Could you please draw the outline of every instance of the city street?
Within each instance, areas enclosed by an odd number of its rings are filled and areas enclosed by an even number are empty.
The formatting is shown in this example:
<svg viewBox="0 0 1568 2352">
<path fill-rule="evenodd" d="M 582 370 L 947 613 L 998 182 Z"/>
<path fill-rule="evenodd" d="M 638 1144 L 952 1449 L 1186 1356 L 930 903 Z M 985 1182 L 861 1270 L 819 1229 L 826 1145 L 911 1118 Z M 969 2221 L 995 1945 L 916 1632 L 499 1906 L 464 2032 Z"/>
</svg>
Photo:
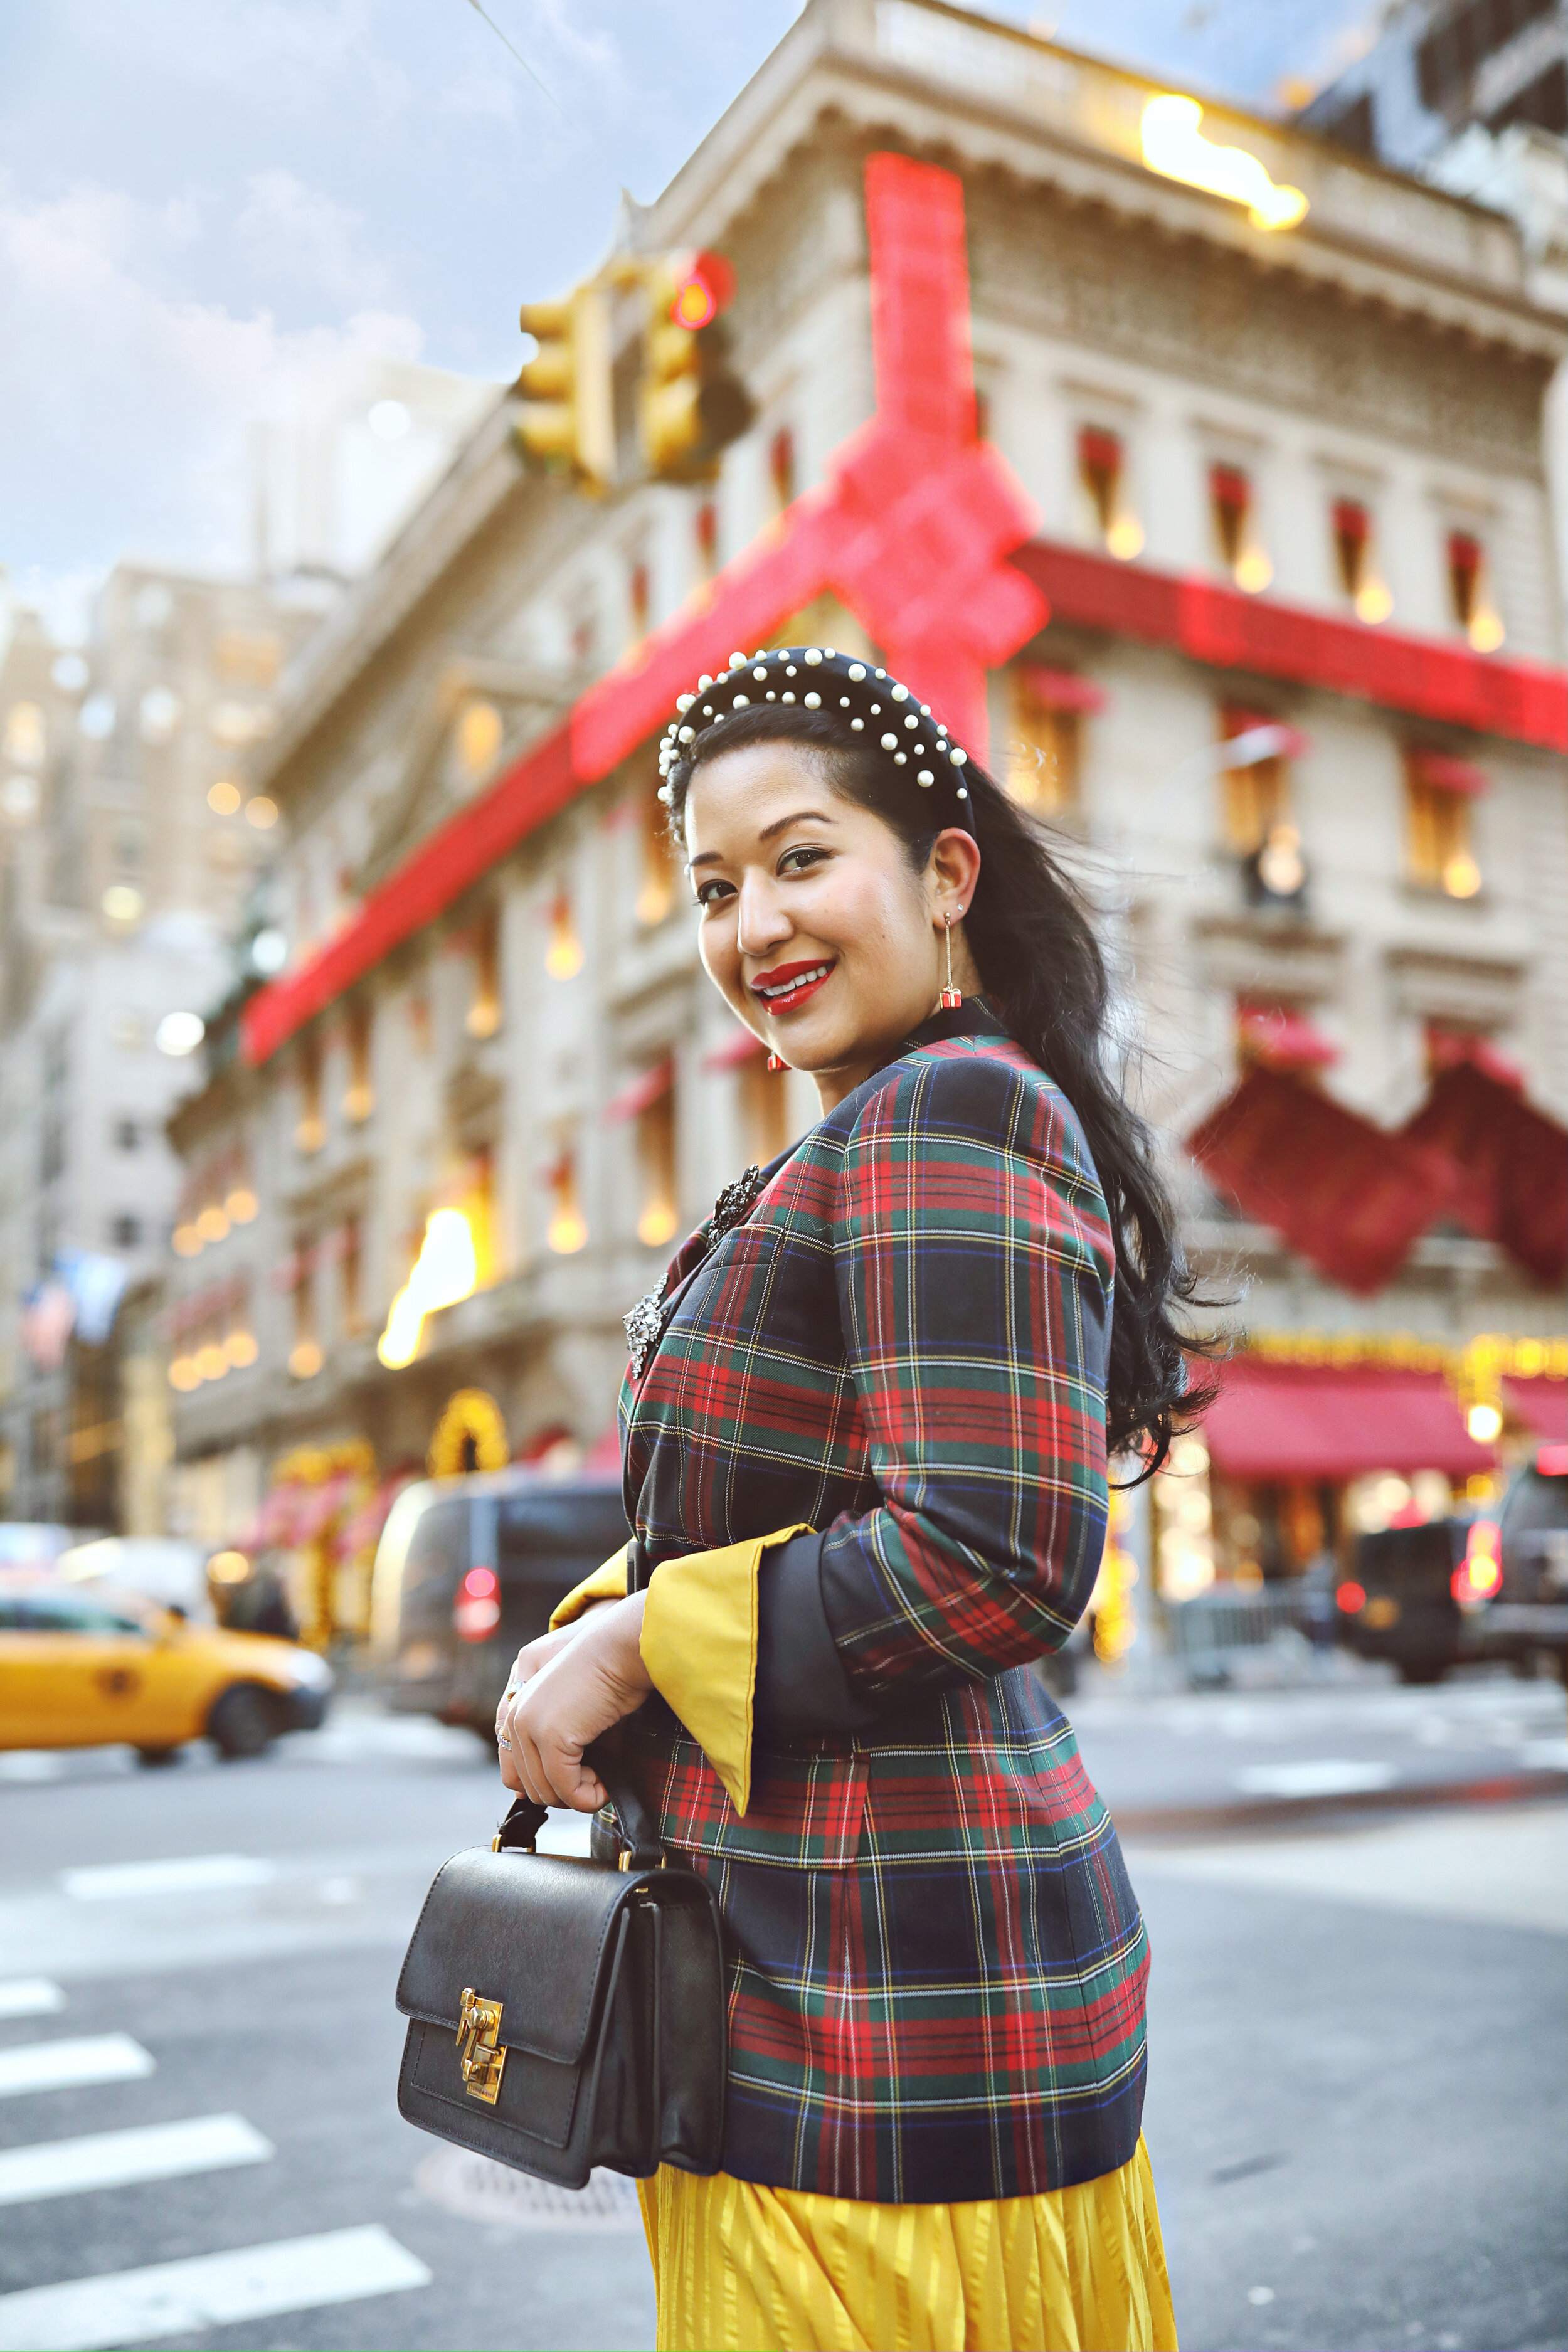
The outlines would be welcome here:
<svg viewBox="0 0 1568 2352">
<path fill-rule="evenodd" d="M 347 1701 L 330 1727 L 254 1764 L 220 1768 L 200 1750 L 164 1772 L 135 1771 L 121 1752 L 0 1759 L 0 2201 L 5 2202 L 0 2346 L 16 2352 L 161 2342 L 242 2347 L 644 2346 L 653 2342 L 652 2294 L 630 2184 L 611 2180 L 574 2200 L 459 2157 L 396 2118 L 395 1969 L 428 1876 L 454 1846 L 487 1837 L 498 1808 L 494 1776 L 477 1741 Z M 1086 1756 L 1121 1816 L 1154 1948 L 1150 2137 L 1186 2352 L 1251 2347 L 1550 2347 L 1568 2343 L 1568 2298 L 1560 2264 L 1568 1846 L 1561 1693 L 1497 1676 L 1414 1693 L 1386 1685 L 1145 1699 L 1096 1686 L 1076 1706 Z M 1400 1802 L 1438 1759 L 1469 1759 L 1450 1802 Z M 1308 1802 L 1300 1821 L 1258 1820 L 1258 1803 Z"/>
</svg>

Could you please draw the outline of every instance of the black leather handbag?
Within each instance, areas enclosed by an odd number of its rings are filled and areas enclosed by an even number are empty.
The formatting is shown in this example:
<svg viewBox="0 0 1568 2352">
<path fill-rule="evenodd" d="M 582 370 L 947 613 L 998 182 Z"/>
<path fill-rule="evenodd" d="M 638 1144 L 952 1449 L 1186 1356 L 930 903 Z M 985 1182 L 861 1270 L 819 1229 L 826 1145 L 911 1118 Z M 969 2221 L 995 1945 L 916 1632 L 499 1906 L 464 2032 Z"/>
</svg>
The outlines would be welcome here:
<svg viewBox="0 0 1568 2352">
<path fill-rule="evenodd" d="M 465 1849 L 446 1863 L 431 1885 L 399 1974 L 396 2006 L 409 2020 L 397 2089 L 400 2113 L 417 2127 L 560 2186 L 582 2188 L 595 2166 L 647 2178 L 664 2162 L 698 2174 L 717 2171 L 721 2158 L 727 2053 L 726 1993 L 720 1914 L 710 1886 L 691 1869 L 668 1864 L 646 1809 L 614 1760 L 596 1753 L 592 1759 L 612 1801 L 594 1821 L 589 1858 L 539 1854 L 533 1848 L 545 1810 L 520 1798 L 504 1819 L 490 1849 Z"/>
</svg>

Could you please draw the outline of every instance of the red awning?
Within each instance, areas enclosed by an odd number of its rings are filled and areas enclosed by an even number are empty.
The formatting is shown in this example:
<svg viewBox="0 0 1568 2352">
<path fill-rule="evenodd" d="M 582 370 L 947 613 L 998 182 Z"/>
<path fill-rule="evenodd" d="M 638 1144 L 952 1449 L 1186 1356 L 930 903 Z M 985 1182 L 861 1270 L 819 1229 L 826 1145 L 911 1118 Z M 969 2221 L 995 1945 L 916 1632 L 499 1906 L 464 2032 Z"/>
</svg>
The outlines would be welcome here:
<svg viewBox="0 0 1568 2352">
<path fill-rule="evenodd" d="M 1238 1045 L 1273 1068 L 1280 1070 L 1326 1068 L 1340 1059 L 1340 1049 L 1305 1016 L 1280 1010 L 1241 1005 L 1237 1014 Z"/>
<path fill-rule="evenodd" d="M 1524 1073 L 1521 1066 L 1483 1035 L 1448 1030 L 1436 1024 L 1427 1024 L 1426 1042 L 1428 1065 L 1435 1073 L 1467 1065 L 1517 1095 L 1523 1092 Z"/>
<path fill-rule="evenodd" d="M 626 1121 L 641 1114 L 672 1087 L 675 1080 L 674 1056 L 668 1055 L 621 1091 L 604 1108 L 603 1118 L 612 1123 Z"/>
<path fill-rule="evenodd" d="M 738 1067 L 755 1058 L 764 1055 L 768 1049 L 763 1041 L 743 1029 L 704 1055 L 701 1067 L 705 1074 L 717 1074 Z"/>
<path fill-rule="evenodd" d="M 1505 1376 L 1502 1382 L 1505 1402 L 1514 1414 L 1547 1444 L 1568 1439 L 1568 1381 L 1545 1378 L 1519 1378 Z"/>
<path fill-rule="evenodd" d="M 1363 1365 L 1342 1368 L 1281 1364 L 1242 1356 L 1223 1367 L 1221 1393 L 1202 1426 L 1216 1471 L 1241 1480 L 1342 1480 L 1383 1470 L 1402 1474 L 1433 1468 L 1457 1480 L 1493 1469 L 1496 1453 L 1470 1440 L 1452 1391 L 1442 1375 Z"/>
<path fill-rule="evenodd" d="M 1415 749 L 1408 754 L 1411 772 L 1420 782 L 1432 789 L 1468 796 L 1479 796 L 1489 792 L 1489 780 L 1483 771 L 1472 763 L 1450 755 L 1428 750 Z"/>
<path fill-rule="evenodd" d="M 1022 677 L 1029 689 L 1047 709 L 1095 715 L 1104 709 L 1107 698 L 1105 691 L 1091 680 L 1077 673 L 1062 671 L 1035 664 L 1021 665 Z"/>
</svg>

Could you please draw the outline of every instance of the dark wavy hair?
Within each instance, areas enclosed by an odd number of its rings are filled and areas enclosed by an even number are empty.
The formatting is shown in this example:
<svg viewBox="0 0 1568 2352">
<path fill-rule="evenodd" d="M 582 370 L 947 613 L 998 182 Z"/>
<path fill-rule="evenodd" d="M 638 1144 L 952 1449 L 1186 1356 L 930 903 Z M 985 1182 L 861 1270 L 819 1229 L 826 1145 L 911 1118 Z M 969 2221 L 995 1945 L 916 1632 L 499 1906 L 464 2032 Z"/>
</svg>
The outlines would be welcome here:
<svg viewBox="0 0 1568 2352">
<path fill-rule="evenodd" d="M 704 730 L 667 778 L 670 828 L 682 856 L 686 794 L 698 766 L 757 740 L 790 740 L 814 754 L 832 789 L 880 818 L 901 842 L 913 874 L 923 872 L 940 829 L 963 824 L 979 843 L 983 865 L 963 929 L 987 998 L 1010 1034 L 1054 1080 L 1079 1118 L 1107 1203 L 1115 1249 L 1114 1298 L 1107 1395 L 1107 1441 L 1112 1454 L 1131 1448 L 1142 1457 L 1141 1481 L 1162 1466 L 1176 1426 L 1205 1411 L 1216 1391 L 1194 1379 L 1194 1360 L 1211 1353 L 1210 1345 L 1178 1327 L 1176 1312 L 1194 1302 L 1195 1286 L 1180 1248 L 1173 1208 L 1158 1168 L 1152 1132 L 1127 1100 L 1109 1066 L 1109 980 L 1088 902 L 1053 855 L 1048 835 L 973 760 L 962 772 L 969 802 L 957 802 L 947 773 L 934 793 L 916 789 L 886 753 L 857 738 L 829 711 L 758 703 Z"/>
</svg>

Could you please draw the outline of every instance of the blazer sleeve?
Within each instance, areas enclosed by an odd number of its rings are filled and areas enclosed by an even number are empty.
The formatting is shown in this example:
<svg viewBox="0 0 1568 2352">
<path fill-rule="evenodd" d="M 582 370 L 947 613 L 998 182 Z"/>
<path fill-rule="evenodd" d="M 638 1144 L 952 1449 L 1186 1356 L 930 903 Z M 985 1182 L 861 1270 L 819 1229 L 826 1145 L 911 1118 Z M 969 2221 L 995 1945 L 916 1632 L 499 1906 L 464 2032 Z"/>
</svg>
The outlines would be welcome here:
<svg viewBox="0 0 1568 2352">
<path fill-rule="evenodd" d="M 1087 1606 L 1101 1558 L 1107 1517 L 1105 1404 L 1114 1259 L 1103 1198 L 1074 1113 L 1048 1079 L 1004 1055 L 966 1053 L 917 1060 L 864 1105 L 846 1139 L 836 1238 L 837 1280 L 844 1339 L 881 1499 L 873 1509 L 781 1546 L 761 1569 L 755 1703 L 760 1722 L 776 1737 L 858 1730 L 884 1711 L 963 1680 L 988 1677 L 1060 1646 Z"/>
</svg>

